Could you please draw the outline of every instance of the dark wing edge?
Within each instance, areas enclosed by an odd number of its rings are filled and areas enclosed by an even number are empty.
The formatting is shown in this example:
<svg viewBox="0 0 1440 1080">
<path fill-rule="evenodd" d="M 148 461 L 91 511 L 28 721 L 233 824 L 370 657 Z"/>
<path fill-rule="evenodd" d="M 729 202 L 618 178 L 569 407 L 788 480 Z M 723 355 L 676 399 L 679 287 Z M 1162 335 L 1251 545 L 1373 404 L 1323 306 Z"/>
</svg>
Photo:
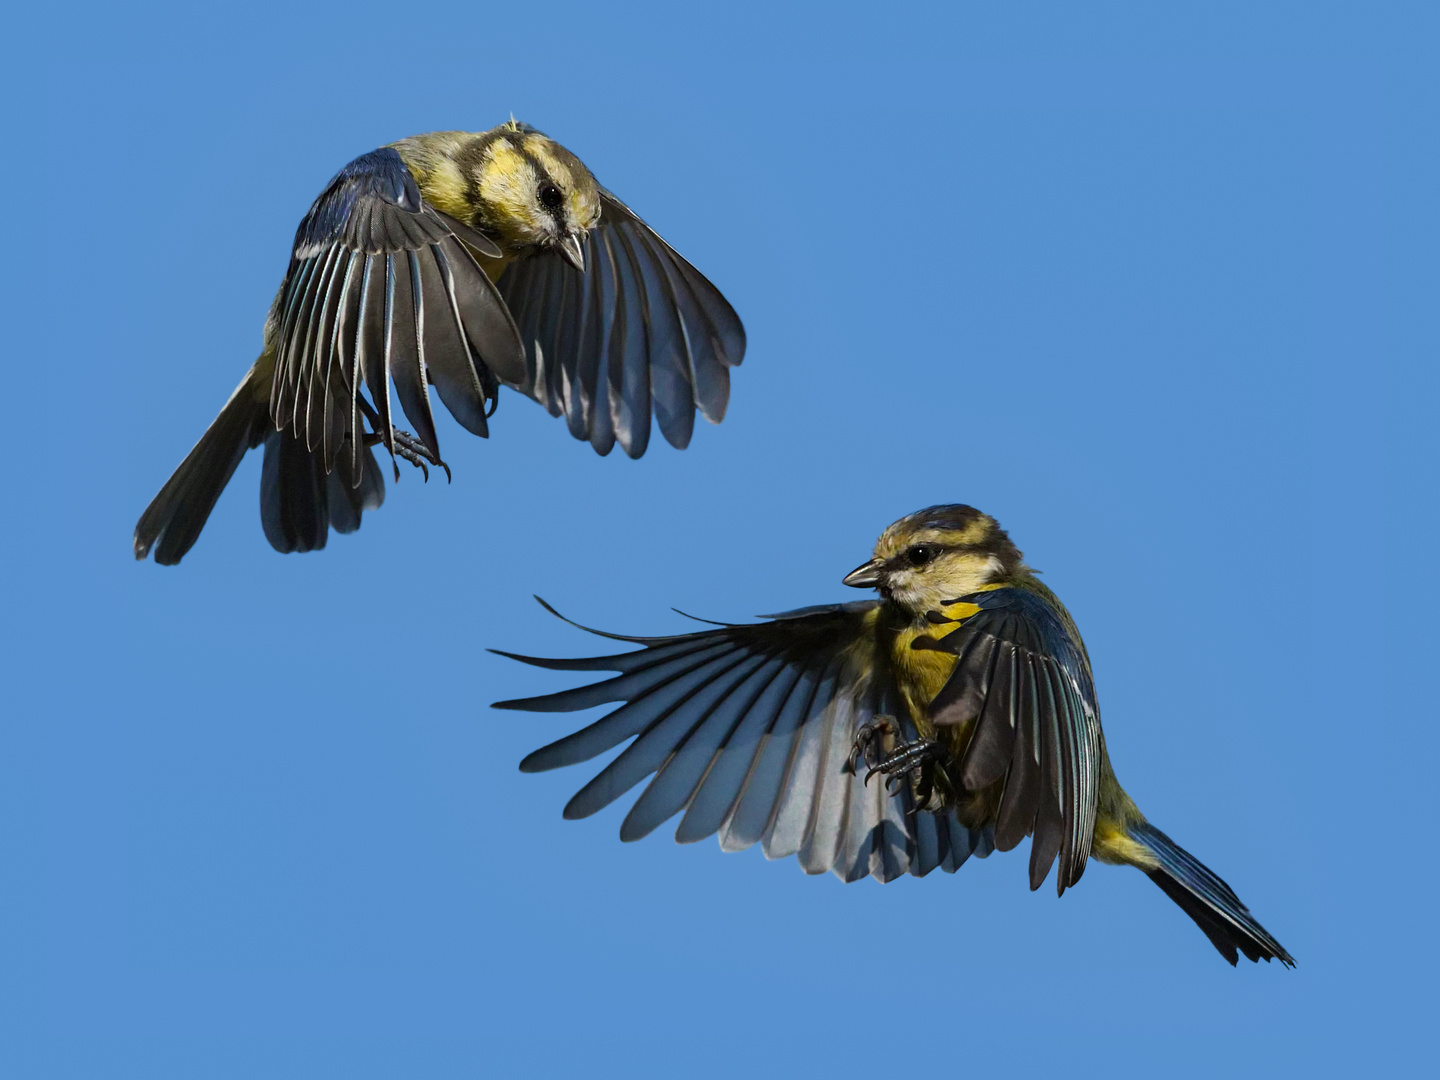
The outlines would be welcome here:
<svg viewBox="0 0 1440 1080">
<path fill-rule="evenodd" d="M 557 670 L 617 672 L 612 678 L 552 694 L 495 703 L 495 708 L 561 713 L 621 703 L 600 719 L 526 756 L 521 771 L 536 772 L 581 763 L 628 743 L 565 806 L 565 818 L 587 818 L 650 778 L 622 821 L 621 839 L 638 840 L 678 813 L 677 842 L 691 843 L 716 834 L 723 850 L 738 851 L 759 843 L 768 859 L 796 856 L 806 873 L 832 872 L 846 881 L 955 871 L 972 854 L 986 856 L 993 846 L 989 834 L 969 831 L 952 816 L 916 812 L 908 785 L 892 796 L 882 784 L 867 785 L 845 767 L 858 727 L 880 712 L 900 713 L 896 691 L 873 677 L 874 665 L 856 661 L 869 629 L 873 602 L 812 609 L 783 621 L 736 625 L 667 637 L 638 638 L 606 634 L 644 647 L 620 654 L 574 659 L 548 659 L 501 653 L 522 662 Z"/>
<path fill-rule="evenodd" d="M 269 403 L 275 428 L 303 441 L 306 451 L 321 454 L 328 474 L 342 448 L 351 458 L 346 474 L 358 486 L 364 473 L 361 461 L 361 413 L 375 413 L 383 440 L 394 455 L 391 383 L 409 424 L 438 461 L 440 455 L 429 391 L 432 382 L 444 404 L 466 430 L 485 437 L 499 379 L 522 378 L 525 368 L 520 336 L 505 304 L 474 255 L 499 256 L 499 248 L 481 234 L 427 204 L 399 152 L 387 147 L 359 157 L 340 171 L 314 203 L 297 230 L 291 264 L 272 313 L 273 379 Z M 374 408 L 363 401 L 362 388 L 368 389 Z"/>
<path fill-rule="evenodd" d="M 962 786 L 978 791 L 1004 778 L 994 834 L 996 849 L 1009 851 L 1028 835 L 1033 836 L 1029 872 L 1031 889 L 1038 889 L 1058 857 L 1057 894 L 1079 881 L 1089 857 L 1095 822 L 1102 753 L 1099 713 L 1088 662 L 1069 625 L 1040 595 L 1018 588 L 1006 588 L 959 598 L 981 608 L 943 636 L 918 641 L 916 648 L 937 648 L 957 655 L 956 669 L 931 706 L 931 720 L 938 726 L 975 724 L 959 768 Z"/>
<path fill-rule="evenodd" d="M 617 441 L 628 456 L 640 458 L 648 447 L 652 413 L 667 442 L 682 450 L 691 439 L 695 410 L 714 424 L 723 420 L 729 397 L 729 369 L 742 363 L 746 345 L 743 323 L 720 291 L 613 194 L 601 188 L 602 218 L 584 239 L 585 273 L 573 269 L 558 252 L 543 251 L 514 261 L 497 284 L 519 327 L 527 361 L 524 379 L 508 380 L 556 416 L 563 415 L 572 434 L 606 455 Z"/>
</svg>

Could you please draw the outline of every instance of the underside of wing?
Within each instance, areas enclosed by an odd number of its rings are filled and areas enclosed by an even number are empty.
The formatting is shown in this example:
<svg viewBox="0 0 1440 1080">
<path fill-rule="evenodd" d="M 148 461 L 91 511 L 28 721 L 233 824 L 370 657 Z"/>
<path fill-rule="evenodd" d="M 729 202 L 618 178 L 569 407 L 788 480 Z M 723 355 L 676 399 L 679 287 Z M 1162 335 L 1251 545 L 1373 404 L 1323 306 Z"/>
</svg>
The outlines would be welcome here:
<svg viewBox="0 0 1440 1080">
<path fill-rule="evenodd" d="M 442 402 L 466 429 L 484 437 L 499 379 L 521 378 L 525 369 L 518 333 L 506 307 L 472 252 L 498 256 L 500 250 L 481 234 L 427 205 L 399 153 L 388 147 L 360 157 L 339 173 L 312 206 L 297 232 L 291 265 L 272 314 L 270 343 L 275 359 L 270 404 L 275 428 L 289 432 L 311 452 L 321 453 L 328 474 L 341 451 L 351 456 L 347 476 L 362 478 L 362 414 L 371 416 L 386 446 L 394 453 L 392 387 L 409 425 L 437 461 L 440 457 L 429 387 L 433 384 Z"/>
<path fill-rule="evenodd" d="M 525 351 L 526 373 L 515 385 L 557 416 L 564 415 L 571 433 L 604 454 L 617 442 L 628 455 L 639 458 L 648 446 L 652 414 L 666 440 L 679 449 L 689 444 L 696 410 L 713 423 L 723 419 L 729 396 L 729 369 L 741 363 L 745 349 L 744 328 L 730 304 L 711 283 L 612 194 L 602 191 L 602 219 L 583 241 L 585 271 L 577 271 L 557 252 L 540 252 L 513 262 L 501 277 L 498 286 L 516 320 Z"/>
<path fill-rule="evenodd" d="M 1004 780 L 993 836 L 998 850 L 1009 850 L 1031 834 L 1030 886 L 1037 889 L 1058 857 L 1057 892 L 1077 883 L 1089 857 L 1095 819 L 1101 761 L 1099 716 L 1088 663 L 1071 627 L 1041 595 L 1014 587 L 971 595 L 954 601 L 980 611 L 952 621 L 936 612 L 937 638 L 920 640 L 916 646 L 944 649 L 958 656 L 953 676 L 931 705 L 931 720 L 938 726 L 974 724 L 960 767 L 960 782 L 967 791 L 978 791 Z M 947 621 L 960 622 L 948 634 L 940 628 Z"/>
<path fill-rule="evenodd" d="M 557 670 L 615 671 L 612 679 L 541 697 L 497 703 L 496 707 L 541 712 L 570 711 L 619 702 L 620 707 L 586 727 L 532 753 L 520 764 L 523 771 L 541 771 L 586 761 L 628 743 L 565 807 L 566 818 L 588 817 L 649 778 L 621 825 L 622 840 L 638 840 L 676 814 L 682 814 L 675 838 L 684 844 L 717 834 L 724 850 L 741 850 L 759 842 L 770 859 L 796 855 L 807 873 L 833 872 L 847 881 L 871 875 L 885 882 L 905 873 L 923 875 L 938 867 L 952 872 L 972 854 L 988 854 L 988 837 L 964 828 L 953 816 L 916 812 L 908 784 L 892 795 L 882 784 L 867 785 L 846 766 L 859 727 L 881 712 L 899 713 L 895 693 L 864 659 L 874 603 L 815 609 L 766 623 L 737 625 L 672 637 L 646 638 L 606 635 L 644 646 L 636 651 L 593 658 L 557 660 L 501 654 Z"/>
</svg>

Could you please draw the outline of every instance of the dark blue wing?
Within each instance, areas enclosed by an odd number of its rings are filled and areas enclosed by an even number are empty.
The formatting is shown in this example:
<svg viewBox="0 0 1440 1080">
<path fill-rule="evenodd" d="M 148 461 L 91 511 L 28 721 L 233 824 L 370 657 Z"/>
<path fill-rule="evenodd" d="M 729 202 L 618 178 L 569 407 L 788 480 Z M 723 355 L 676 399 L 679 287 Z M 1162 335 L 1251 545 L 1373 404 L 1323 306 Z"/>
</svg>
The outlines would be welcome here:
<svg viewBox="0 0 1440 1080">
<path fill-rule="evenodd" d="M 943 624 L 952 620 L 940 611 L 930 617 L 937 625 L 936 638 L 919 640 L 915 645 L 952 652 L 958 657 L 955 671 L 930 708 L 935 725 L 975 725 L 960 764 L 960 781 L 966 790 L 980 790 L 1004 778 L 995 831 L 996 848 L 1008 850 L 1033 833 L 1030 867 L 1031 888 L 1038 888 L 1058 855 L 1057 889 L 1060 893 L 1080 879 L 1089 855 L 1094 827 L 1102 754 L 1100 717 L 1087 656 L 1067 614 L 1047 592 L 1008 587 L 962 597 L 950 603 L 976 605 L 980 611 L 958 618 L 959 626 L 945 633 Z"/>
<path fill-rule="evenodd" d="M 361 432 L 361 385 L 368 386 L 386 443 L 393 452 L 391 382 L 412 427 L 438 459 L 439 455 L 428 388 L 433 382 L 443 402 L 467 430 L 486 435 L 487 401 L 493 401 L 497 379 L 521 378 L 526 368 L 518 333 L 502 299 L 470 250 L 493 256 L 501 252 L 488 238 L 428 205 L 398 151 L 384 147 L 355 159 L 338 173 L 314 203 L 297 230 L 290 267 L 275 304 L 268 329 L 275 358 L 270 408 L 277 430 L 289 429 L 312 452 L 322 449 L 327 472 L 348 434 Z M 360 438 L 350 437 L 350 454 L 358 461 Z"/>
<path fill-rule="evenodd" d="M 543 251 L 514 261 L 500 278 L 499 288 L 522 331 L 528 369 L 516 386 L 558 416 L 563 413 L 574 437 L 589 440 L 598 452 L 607 454 L 617 440 L 632 458 L 643 454 L 648 444 L 652 412 L 666 440 L 679 449 L 689 444 L 696 409 L 711 422 L 721 422 L 728 402 L 730 368 L 741 363 L 746 345 L 743 326 L 730 304 L 711 283 L 611 193 L 601 190 L 601 221 L 584 239 L 585 271 L 579 273 L 554 251 Z"/>
<path fill-rule="evenodd" d="M 857 729 L 879 713 L 897 717 L 908 739 L 916 738 L 893 685 L 876 661 L 872 615 L 877 602 L 810 609 L 776 622 L 730 626 L 672 637 L 646 638 L 606 635 L 645 646 L 635 651 L 593 658 L 556 660 L 502 654 L 553 670 L 618 671 L 615 678 L 541 697 L 497 703 L 496 707 L 540 712 L 573 711 L 621 701 L 623 705 L 586 727 L 532 753 L 520 764 L 523 771 L 541 771 L 582 762 L 629 742 L 567 805 L 564 816 L 575 819 L 595 813 L 653 774 L 620 827 L 622 840 L 637 840 L 682 810 L 676 841 L 689 843 L 717 833 L 724 850 L 740 850 L 759 842 L 770 859 L 796 854 L 807 873 L 831 871 L 846 880 L 925 874 L 938 867 L 951 873 L 972 854 L 989 854 L 989 837 L 964 828 L 952 814 L 916 813 L 908 783 L 892 796 L 882 782 L 868 786 L 845 767 Z"/>
</svg>

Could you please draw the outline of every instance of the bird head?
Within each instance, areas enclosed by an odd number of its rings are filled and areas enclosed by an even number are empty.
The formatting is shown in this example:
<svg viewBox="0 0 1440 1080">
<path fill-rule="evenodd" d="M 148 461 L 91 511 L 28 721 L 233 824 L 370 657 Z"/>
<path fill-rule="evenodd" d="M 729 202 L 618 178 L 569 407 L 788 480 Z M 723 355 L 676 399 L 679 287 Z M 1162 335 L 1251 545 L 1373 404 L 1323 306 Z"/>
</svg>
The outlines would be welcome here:
<svg viewBox="0 0 1440 1080">
<path fill-rule="evenodd" d="M 573 154 L 535 129 L 512 120 L 482 137 L 466 156 L 469 186 L 478 205 L 477 225 L 496 237 L 508 249 L 549 249 L 559 251 L 576 269 L 584 270 L 583 238 L 601 219 L 600 187 L 583 163 Z"/>
<path fill-rule="evenodd" d="M 933 506 L 904 517 L 886 529 L 877 542 L 873 558 L 845 576 L 843 583 L 856 588 L 877 588 L 883 596 L 915 614 L 939 608 L 943 603 L 1006 579 L 1025 568 L 1022 555 L 993 518 L 963 503 Z"/>
</svg>

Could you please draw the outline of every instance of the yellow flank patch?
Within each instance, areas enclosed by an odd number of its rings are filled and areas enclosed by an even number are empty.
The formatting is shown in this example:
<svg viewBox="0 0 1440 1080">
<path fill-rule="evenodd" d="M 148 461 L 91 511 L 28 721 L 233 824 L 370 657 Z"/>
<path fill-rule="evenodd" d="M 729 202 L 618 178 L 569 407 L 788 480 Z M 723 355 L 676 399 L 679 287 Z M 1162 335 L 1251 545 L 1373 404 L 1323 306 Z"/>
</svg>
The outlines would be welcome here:
<svg viewBox="0 0 1440 1080">
<path fill-rule="evenodd" d="M 937 641 L 941 641 L 962 628 L 963 622 L 978 613 L 982 609 L 977 605 L 967 602 L 961 602 L 942 607 L 943 614 L 956 621 L 949 626 L 938 625 L 929 631 L 928 635 Z"/>
<path fill-rule="evenodd" d="M 469 132 L 445 131 L 410 137 L 390 144 L 401 156 L 416 182 L 424 199 L 432 206 L 463 221 L 470 221 L 473 211 L 466 197 L 466 182 L 456 159 L 462 147 L 477 136 Z"/>
<path fill-rule="evenodd" d="M 911 646 L 919 636 L 936 636 L 934 628 L 922 623 L 910 626 L 900 631 L 893 640 L 891 658 L 897 682 L 912 720 L 923 735 L 928 734 L 930 729 L 928 714 L 929 704 L 949 679 L 958 658 L 947 652 L 931 650 L 916 650 Z"/>
<path fill-rule="evenodd" d="M 981 609 L 978 605 L 968 602 L 960 602 L 943 607 L 943 612 L 947 617 L 958 620 L 965 620 L 978 613 Z"/>
<path fill-rule="evenodd" d="M 467 197 L 467 184 L 459 165 L 452 159 L 446 158 L 437 162 L 433 170 L 427 173 L 420 186 L 423 197 L 435 208 L 462 221 L 469 221 L 472 213 Z"/>
<path fill-rule="evenodd" d="M 1093 834 L 1092 855 L 1102 862 L 1135 866 L 1144 870 L 1154 869 L 1160 864 L 1148 848 L 1134 840 L 1121 824 L 1114 821 L 1098 820 Z"/>
</svg>

